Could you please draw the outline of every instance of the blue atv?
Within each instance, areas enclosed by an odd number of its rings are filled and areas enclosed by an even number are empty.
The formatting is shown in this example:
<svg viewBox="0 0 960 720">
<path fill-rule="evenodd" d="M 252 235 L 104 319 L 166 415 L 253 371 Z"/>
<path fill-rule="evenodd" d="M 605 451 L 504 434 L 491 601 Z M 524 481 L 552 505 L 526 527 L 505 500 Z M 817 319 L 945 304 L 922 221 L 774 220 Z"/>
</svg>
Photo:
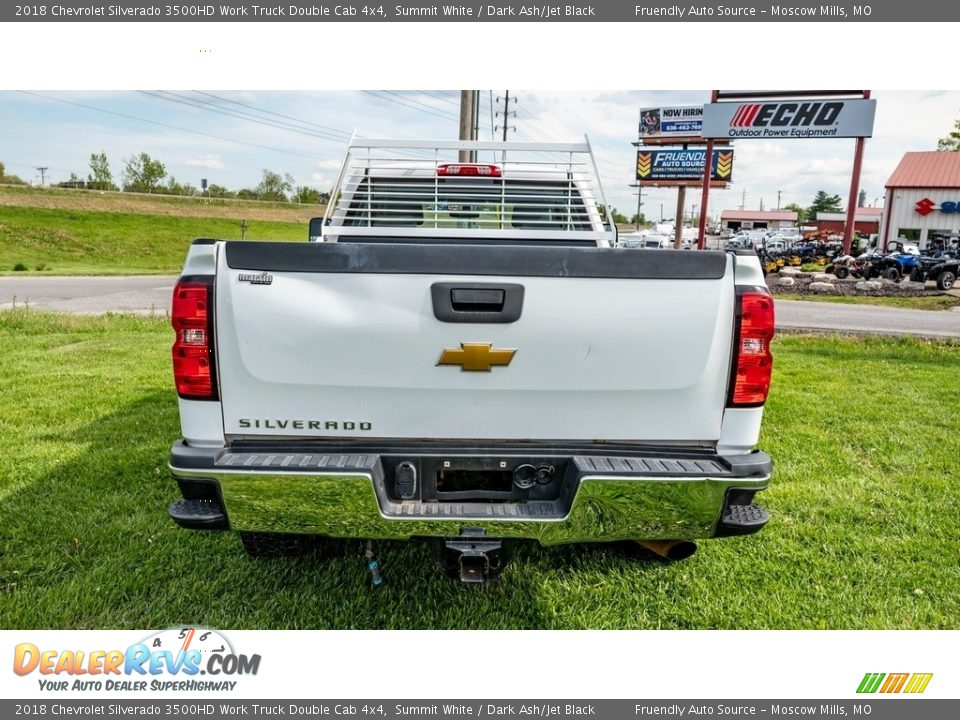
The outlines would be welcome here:
<svg viewBox="0 0 960 720">
<path fill-rule="evenodd" d="M 921 269 L 921 261 L 919 256 L 903 252 L 884 256 L 880 262 L 874 264 L 872 275 L 878 275 L 893 282 L 898 283 L 903 277 L 910 277 L 913 272 Z"/>
</svg>

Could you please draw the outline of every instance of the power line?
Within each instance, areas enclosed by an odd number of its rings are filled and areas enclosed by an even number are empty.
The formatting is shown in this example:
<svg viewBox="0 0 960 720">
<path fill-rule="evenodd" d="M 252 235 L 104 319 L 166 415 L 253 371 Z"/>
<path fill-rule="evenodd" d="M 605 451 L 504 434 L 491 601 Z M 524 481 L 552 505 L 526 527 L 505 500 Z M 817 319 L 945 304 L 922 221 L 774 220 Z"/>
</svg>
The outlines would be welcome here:
<svg viewBox="0 0 960 720">
<path fill-rule="evenodd" d="M 189 106 L 194 108 L 221 115 L 235 118 L 265 126 L 297 133 L 312 137 L 338 142 L 342 142 L 346 138 L 337 136 L 327 132 L 313 131 L 295 127 L 288 124 L 255 117 L 248 114 L 221 109 L 207 102 L 193 99 L 167 91 L 154 92 L 146 91 L 138 91 L 139 93 L 157 99 Z"/>
<path fill-rule="evenodd" d="M 280 113 L 268 110 L 210 93 L 193 90 L 195 94 L 203 95 L 213 99 L 254 110 L 257 112 L 274 116 L 286 119 L 322 130 L 324 130 L 349 137 L 350 133 L 339 129 L 307 121 Z"/>
<path fill-rule="evenodd" d="M 88 105 L 29 91 L 19 90 L 20 93 L 93 111 L 125 118 L 158 126 L 212 138 L 278 153 L 320 161 L 324 159 L 295 152 L 249 142 L 188 128 L 181 127 L 167 123 L 143 118 L 128 114 Z"/>
<path fill-rule="evenodd" d="M 425 95 L 458 108 L 459 104 L 455 101 L 449 98 L 444 96 L 438 92 L 432 92 L 424 90 L 419 91 L 423 95 Z"/>
<path fill-rule="evenodd" d="M 390 102 L 399 105 L 446 120 L 458 121 L 458 117 L 448 114 L 442 114 L 424 103 L 418 103 L 422 107 L 403 101 L 405 100 L 392 97 L 385 97 L 380 95 L 373 91 L 364 90 L 363 93 L 382 101 Z"/>
</svg>

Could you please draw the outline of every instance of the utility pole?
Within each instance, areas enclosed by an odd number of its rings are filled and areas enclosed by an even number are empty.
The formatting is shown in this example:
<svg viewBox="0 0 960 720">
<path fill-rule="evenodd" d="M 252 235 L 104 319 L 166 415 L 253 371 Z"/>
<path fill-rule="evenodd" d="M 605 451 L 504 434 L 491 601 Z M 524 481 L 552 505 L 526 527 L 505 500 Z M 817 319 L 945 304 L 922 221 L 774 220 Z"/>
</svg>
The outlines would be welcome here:
<svg viewBox="0 0 960 720">
<path fill-rule="evenodd" d="M 676 250 L 682 248 L 682 236 L 685 214 L 685 195 L 686 187 L 681 184 L 678 188 L 677 210 L 675 220 L 674 246 Z"/>
<path fill-rule="evenodd" d="M 49 168 L 47 165 L 42 167 L 38 167 L 34 168 L 41 174 L 41 187 L 44 187 L 45 183 L 45 173 Z"/>
<path fill-rule="evenodd" d="M 742 197 L 741 201 L 740 208 L 741 211 L 745 210 L 745 194 L 746 192 L 745 187 L 742 192 Z"/>
<path fill-rule="evenodd" d="M 777 193 L 777 210 L 781 210 L 781 198 L 782 190 L 778 190 Z"/>
<path fill-rule="evenodd" d="M 507 140 L 507 134 L 510 129 L 516 130 L 516 126 L 510 126 L 509 121 L 510 115 L 516 116 L 516 111 L 511 111 L 510 106 L 511 100 L 516 104 L 516 98 L 511 98 L 508 90 L 507 90 L 503 99 L 504 104 L 504 108 L 503 112 L 498 111 L 496 114 L 498 116 L 502 115 L 504 124 L 503 126 L 496 126 L 496 129 L 502 129 L 502 139 L 505 143 Z M 501 98 L 497 97 L 497 102 L 500 102 Z"/>
<path fill-rule="evenodd" d="M 640 222 L 642 202 L 642 187 L 639 183 L 636 183 L 629 186 L 637 189 L 637 204 L 636 217 L 635 230 L 639 233 L 640 227 Z"/>
<path fill-rule="evenodd" d="M 760 203 L 759 208 L 760 212 L 763 212 L 764 208 L 763 198 L 761 196 L 760 201 Z"/>
<path fill-rule="evenodd" d="M 476 124 L 478 91 L 474 90 L 461 90 L 459 125 L 459 140 L 476 140 L 475 130 Z M 459 161 L 464 163 L 475 162 L 476 154 L 472 151 L 462 149 L 459 153 Z"/>
</svg>

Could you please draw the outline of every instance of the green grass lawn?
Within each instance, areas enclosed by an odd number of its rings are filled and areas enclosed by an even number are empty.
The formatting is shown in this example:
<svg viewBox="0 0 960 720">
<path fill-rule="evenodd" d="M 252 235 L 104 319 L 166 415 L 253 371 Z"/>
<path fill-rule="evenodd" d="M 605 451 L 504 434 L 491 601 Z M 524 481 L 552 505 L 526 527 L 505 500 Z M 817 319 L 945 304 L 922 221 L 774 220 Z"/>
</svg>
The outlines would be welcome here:
<svg viewBox="0 0 960 720">
<path fill-rule="evenodd" d="M 776 300 L 787 300 L 852 304 L 862 304 L 926 310 L 948 310 L 954 307 L 960 306 L 960 298 L 950 295 L 910 296 L 847 296 L 825 295 L 806 295 L 786 293 L 778 293 L 774 296 Z"/>
<path fill-rule="evenodd" d="M 180 271 L 191 240 L 197 237 L 240 239 L 240 220 L 217 218 L 27 207 L 0 206 L 0 274 L 14 274 L 14 267 L 20 262 L 33 273 L 63 275 L 174 274 Z M 308 231 L 306 222 L 288 222 L 248 220 L 247 239 L 306 241 Z"/>
<path fill-rule="evenodd" d="M 960 426 L 954 386 L 960 346 L 903 339 L 854 339 L 790 336 L 777 340 L 774 384 L 761 445 L 775 457 L 775 482 L 760 498 L 773 514 L 769 526 L 757 536 L 703 542 L 695 557 L 672 566 L 613 547 L 522 548 L 497 583 L 469 588 L 439 577 L 423 544 L 381 544 L 378 548 L 386 583 L 372 591 L 358 542 L 336 543 L 334 556 L 258 561 L 247 559 L 234 535 L 181 531 L 167 518 L 166 507 L 178 494 L 166 468 L 168 446 L 179 434 L 168 360 L 171 333 L 162 319 L 124 317 L 78 318 L 23 311 L 0 312 L 0 552 L 0 628 L 146 628 L 188 623 L 234 628 L 960 628 L 960 501 L 956 483 Z"/>
</svg>

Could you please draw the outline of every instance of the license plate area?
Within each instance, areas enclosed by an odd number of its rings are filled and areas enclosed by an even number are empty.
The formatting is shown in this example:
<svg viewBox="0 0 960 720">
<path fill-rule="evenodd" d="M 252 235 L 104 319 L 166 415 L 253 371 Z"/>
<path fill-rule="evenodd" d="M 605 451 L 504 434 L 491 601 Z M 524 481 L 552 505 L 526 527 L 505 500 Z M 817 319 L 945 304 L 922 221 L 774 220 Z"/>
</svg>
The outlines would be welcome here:
<svg viewBox="0 0 960 720">
<path fill-rule="evenodd" d="M 555 500 L 561 495 L 570 458 L 515 456 L 492 457 L 458 455 L 454 456 L 380 456 L 383 463 L 388 496 L 395 501 L 445 502 L 512 503 Z"/>
</svg>

